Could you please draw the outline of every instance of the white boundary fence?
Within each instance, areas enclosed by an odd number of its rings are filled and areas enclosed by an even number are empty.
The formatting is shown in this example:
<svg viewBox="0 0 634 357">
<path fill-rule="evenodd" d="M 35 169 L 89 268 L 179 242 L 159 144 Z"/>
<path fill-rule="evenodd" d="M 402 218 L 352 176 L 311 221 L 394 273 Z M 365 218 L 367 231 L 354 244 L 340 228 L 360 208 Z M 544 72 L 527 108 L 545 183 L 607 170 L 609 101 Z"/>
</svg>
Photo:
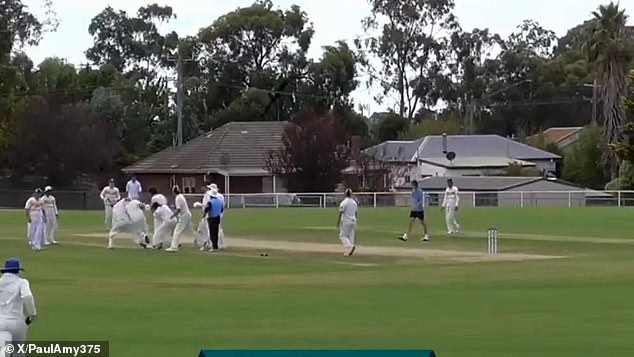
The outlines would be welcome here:
<svg viewBox="0 0 634 357">
<path fill-rule="evenodd" d="M 634 206 L 634 191 L 579 191 L 514 191 L 460 192 L 460 207 L 566 207 L 607 206 L 619 207 L 626 206 Z M 343 198 L 343 193 L 269 193 L 247 194 L 230 194 L 225 194 L 228 208 L 243 208 L 268 207 L 272 208 L 295 207 L 317 207 L 321 208 L 336 207 Z M 357 192 L 353 196 L 362 207 L 406 207 L 410 205 L 410 192 Z M 439 206 L 442 202 L 444 192 L 426 192 L 427 206 Z M 202 200 L 202 194 L 187 194 L 190 204 Z"/>
</svg>

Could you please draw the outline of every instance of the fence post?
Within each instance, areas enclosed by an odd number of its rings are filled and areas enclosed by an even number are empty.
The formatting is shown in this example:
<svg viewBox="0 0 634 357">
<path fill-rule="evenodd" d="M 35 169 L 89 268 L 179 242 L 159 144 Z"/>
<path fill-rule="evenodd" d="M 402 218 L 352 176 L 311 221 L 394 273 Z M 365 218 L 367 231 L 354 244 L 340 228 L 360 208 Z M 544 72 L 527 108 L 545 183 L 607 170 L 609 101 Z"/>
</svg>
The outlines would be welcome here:
<svg viewBox="0 0 634 357">
<path fill-rule="evenodd" d="M 377 206 L 377 194 L 375 191 L 373 194 L 373 207 L 376 208 Z"/>
<path fill-rule="evenodd" d="M 245 196 L 241 196 L 242 207 L 243 209 L 246 208 Z"/>
<path fill-rule="evenodd" d="M 327 208 L 327 203 L 326 198 L 327 200 L 327 195 L 325 192 L 322 197 L 323 201 L 323 208 Z"/>
<path fill-rule="evenodd" d="M 568 207 L 571 208 L 572 206 L 572 192 L 570 191 L 568 191 Z"/>
<path fill-rule="evenodd" d="M 520 207 L 523 208 L 524 208 L 524 192 L 522 191 L 520 191 Z"/>
<path fill-rule="evenodd" d="M 476 192 L 472 192 L 472 204 L 473 208 L 476 208 Z"/>
<path fill-rule="evenodd" d="M 618 201 L 617 206 L 620 207 L 621 207 L 621 191 L 617 191 L 617 199 Z"/>
<path fill-rule="evenodd" d="M 276 193 L 274 193 L 275 207 L 278 208 L 279 208 L 279 195 Z"/>
</svg>

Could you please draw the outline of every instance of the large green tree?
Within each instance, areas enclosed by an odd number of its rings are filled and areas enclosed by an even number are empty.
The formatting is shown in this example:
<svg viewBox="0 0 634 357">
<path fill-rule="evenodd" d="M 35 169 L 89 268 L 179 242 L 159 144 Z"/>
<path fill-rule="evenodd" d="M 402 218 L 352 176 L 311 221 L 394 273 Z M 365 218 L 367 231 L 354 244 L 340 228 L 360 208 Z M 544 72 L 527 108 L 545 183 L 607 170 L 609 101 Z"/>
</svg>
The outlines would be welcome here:
<svg viewBox="0 0 634 357">
<path fill-rule="evenodd" d="M 613 150 L 608 149 L 609 145 L 622 141 L 622 131 L 626 116 L 623 103 L 627 95 L 629 80 L 628 74 L 630 63 L 633 57 L 630 32 L 626 30 L 626 22 L 628 17 L 618 4 L 611 3 L 599 7 L 593 14 L 593 19 L 589 25 L 586 40 L 583 46 L 590 62 L 594 65 L 596 73 L 596 79 L 602 106 L 603 126 L 602 124 L 604 146 L 602 161 L 603 165 L 608 171 L 612 179 L 617 177 L 619 164 L 618 159 Z"/>
</svg>

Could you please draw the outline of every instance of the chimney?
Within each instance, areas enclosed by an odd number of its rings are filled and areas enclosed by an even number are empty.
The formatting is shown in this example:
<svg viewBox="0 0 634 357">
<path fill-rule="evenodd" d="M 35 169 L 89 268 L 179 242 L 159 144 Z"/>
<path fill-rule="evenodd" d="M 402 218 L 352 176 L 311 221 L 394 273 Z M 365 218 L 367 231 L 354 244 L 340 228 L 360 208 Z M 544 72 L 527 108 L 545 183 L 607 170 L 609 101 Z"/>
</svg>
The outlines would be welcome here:
<svg viewBox="0 0 634 357">
<path fill-rule="evenodd" d="M 448 134 L 444 133 L 442 135 L 442 146 L 443 154 L 446 154 L 448 152 L 447 147 L 447 135 Z"/>
<path fill-rule="evenodd" d="M 360 160 L 361 154 L 361 137 L 358 135 L 356 135 L 351 137 L 351 157 L 356 161 Z"/>
</svg>

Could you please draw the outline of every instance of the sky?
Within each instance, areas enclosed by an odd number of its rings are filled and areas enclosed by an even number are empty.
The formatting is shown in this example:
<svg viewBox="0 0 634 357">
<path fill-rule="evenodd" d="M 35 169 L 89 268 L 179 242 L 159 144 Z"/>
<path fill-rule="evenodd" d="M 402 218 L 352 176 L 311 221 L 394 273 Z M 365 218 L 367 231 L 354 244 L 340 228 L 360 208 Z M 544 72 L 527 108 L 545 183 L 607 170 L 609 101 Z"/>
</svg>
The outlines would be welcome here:
<svg viewBox="0 0 634 357">
<path fill-rule="evenodd" d="M 44 38 L 37 47 L 27 48 L 26 52 L 36 64 L 48 57 L 58 57 L 67 59 L 69 63 L 82 64 L 87 62 L 83 51 L 92 46 L 92 39 L 88 32 L 89 21 L 107 6 L 123 10 L 133 15 L 139 7 L 156 2 L 160 5 L 170 5 L 178 17 L 160 29 L 168 31 L 174 30 L 180 35 L 195 34 L 200 28 L 208 26 L 219 16 L 240 7 L 250 6 L 254 0 L 57 0 L 53 0 L 54 8 L 60 23 L 56 32 L 46 33 Z M 487 28 L 503 36 L 509 36 L 524 19 L 536 20 L 544 27 L 554 31 L 560 36 L 564 35 L 568 29 L 590 18 L 592 11 L 609 0 L 455 0 L 454 13 L 458 18 L 463 29 L 468 31 L 474 28 Z M 316 31 L 309 54 L 312 58 L 319 58 L 322 52 L 322 46 L 330 45 L 341 39 L 351 41 L 358 36 L 364 36 L 360 20 L 369 15 L 369 6 L 366 0 L 273 0 L 274 6 L 285 9 L 296 3 L 306 12 Z M 376 103 L 373 98 L 380 90 L 375 87 L 368 89 L 362 82 L 352 96 L 356 105 L 366 105 L 364 114 L 385 110 L 392 107 L 394 103 L 389 102 L 381 104 Z M 32 13 L 44 15 L 43 0 L 22 0 Z M 620 0 L 620 6 L 631 14 L 634 10 L 634 0 Z"/>
</svg>

